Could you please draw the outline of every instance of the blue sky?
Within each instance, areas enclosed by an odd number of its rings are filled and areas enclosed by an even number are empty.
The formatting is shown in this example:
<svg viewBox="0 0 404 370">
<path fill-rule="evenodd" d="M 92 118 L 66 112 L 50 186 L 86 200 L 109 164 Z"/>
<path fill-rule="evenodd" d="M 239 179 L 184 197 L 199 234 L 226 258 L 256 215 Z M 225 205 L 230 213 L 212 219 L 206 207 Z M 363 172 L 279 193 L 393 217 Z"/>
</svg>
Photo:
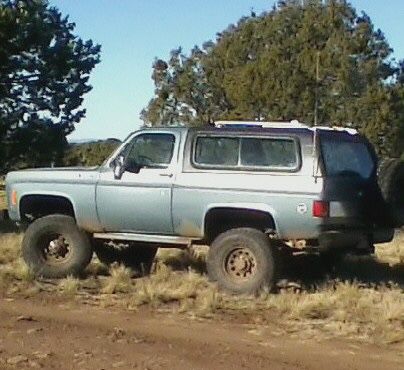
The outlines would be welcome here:
<svg viewBox="0 0 404 370">
<path fill-rule="evenodd" d="M 50 0 L 51 5 L 55 5 L 76 24 L 76 33 L 83 39 L 89 38 L 102 45 L 102 60 L 92 73 L 91 82 L 93 89 L 85 98 L 86 117 L 78 124 L 75 132 L 69 136 L 69 140 L 106 138 L 115 137 L 122 139 L 140 126 L 139 113 L 153 95 L 153 84 L 151 79 L 152 63 L 155 57 L 166 59 L 171 49 L 181 46 L 187 51 L 194 46 L 215 38 L 216 33 L 224 29 L 244 15 L 249 15 L 251 9 L 259 13 L 272 7 L 274 0 L 83 0 Z M 364 10 L 371 18 L 376 27 L 383 31 L 394 50 L 394 56 L 398 59 L 404 59 L 404 46 L 402 24 L 404 17 L 404 0 L 351 0 L 358 11 Z"/>
</svg>

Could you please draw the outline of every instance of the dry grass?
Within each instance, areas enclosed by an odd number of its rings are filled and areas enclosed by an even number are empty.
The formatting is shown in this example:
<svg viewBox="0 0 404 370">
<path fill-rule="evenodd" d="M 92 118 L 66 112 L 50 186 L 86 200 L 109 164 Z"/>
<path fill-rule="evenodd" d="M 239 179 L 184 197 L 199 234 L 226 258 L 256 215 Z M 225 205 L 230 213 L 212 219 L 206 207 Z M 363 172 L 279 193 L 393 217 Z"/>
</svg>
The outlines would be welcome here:
<svg viewBox="0 0 404 370">
<path fill-rule="evenodd" d="M 58 284 L 58 289 L 61 294 L 67 297 L 74 297 L 77 293 L 80 287 L 80 282 L 78 279 L 71 276 L 67 276 L 69 277 L 60 280 Z"/>
<path fill-rule="evenodd" d="M 382 261 L 389 263 L 391 265 L 404 264 L 404 231 L 400 232 L 397 232 L 394 239 L 392 243 L 381 244 L 377 246 L 376 253 L 377 257 Z"/>
<path fill-rule="evenodd" d="M 33 276 L 26 265 L 21 259 L 20 254 L 20 250 L 21 236 L 18 234 L 7 234 L 1 235 L 0 233 L 0 291 L 5 291 L 14 287 L 15 290 L 16 283 L 20 282 L 26 285 L 25 283 L 33 281 Z"/>
<path fill-rule="evenodd" d="M 170 304 L 175 303 L 175 307 L 178 307 L 180 312 L 192 312 L 204 316 L 212 314 L 217 307 L 218 299 L 217 289 L 211 284 L 209 284 L 206 278 L 200 274 L 192 271 L 182 272 L 176 272 L 162 263 L 158 263 L 156 269 L 155 273 L 146 278 L 140 279 L 135 282 L 135 291 L 129 298 L 129 308 L 147 304 L 155 308 Z"/>
<path fill-rule="evenodd" d="M 8 264 L 16 260 L 20 257 L 20 247 L 22 239 L 22 235 L 15 233 L 7 233 L 5 234 L 0 234 L 0 251 L 1 249 L 0 258 L 0 265 Z"/>
<path fill-rule="evenodd" d="M 117 264 L 113 264 L 109 270 L 110 276 L 106 278 L 103 282 L 102 293 L 110 294 L 121 293 L 127 293 L 131 292 L 133 288 L 132 275 L 132 271 L 128 268 L 122 265 Z"/>
<path fill-rule="evenodd" d="M 7 206 L 5 196 L 5 192 L 1 190 L 0 191 L 0 210 L 3 210 L 7 208 Z"/>
<path fill-rule="evenodd" d="M 404 332 L 402 328 L 404 324 L 404 294 L 400 288 L 381 286 L 376 289 L 364 287 L 357 283 L 339 282 L 330 286 L 326 286 L 312 293 L 304 292 L 299 294 L 288 292 L 277 295 L 269 295 L 261 301 L 267 309 L 275 309 L 287 329 L 294 331 L 301 331 L 319 328 L 322 333 L 330 337 L 339 336 L 358 338 L 379 343 L 404 342 Z"/>
<path fill-rule="evenodd" d="M 404 294 L 402 288 L 404 283 L 396 272 L 402 273 L 403 251 L 403 235 L 399 234 L 393 243 L 378 247 L 377 254 L 382 261 L 388 261 L 390 265 L 368 260 L 360 260 L 347 265 L 341 273 L 342 278 L 329 281 L 325 275 L 319 280 L 313 280 L 305 285 L 299 282 L 302 287 L 298 292 L 291 288 L 280 289 L 279 294 L 263 294 L 258 297 L 234 297 L 222 293 L 206 279 L 204 263 L 206 251 L 198 248 L 189 253 L 175 250 L 161 250 L 158 255 L 154 273 L 147 277 L 134 279 L 131 270 L 121 265 L 114 265 L 108 270 L 95 259 L 89 267 L 87 279 L 79 280 L 70 277 L 60 281 L 46 290 L 68 297 L 77 297 L 79 292 L 86 291 L 81 299 L 91 299 L 104 306 L 114 305 L 118 304 L 132 310 L 144 305 L 154 309 L 176 311 L 195 317 L 212 317 L 219 314 L 235 316 L 251 324 L 258 323 L 260 329 L 274 322 L 281 331 L 303 336 L 349 337 L 379 343 L 389 343 L 404 342 Z M 32 294 L 38 291 L 41 282 L 35 282 L 32 275 L 20 259 L 20 234 L 0 234 L 0 295 L 12 295 L 17 293 Z M 367 280 L 367 275 L 361 275 L 361 269 L 367 270 L 374 279 Z M 304 272 L 312 268 L 311 264 L 303 268 Z"/>
</svg>

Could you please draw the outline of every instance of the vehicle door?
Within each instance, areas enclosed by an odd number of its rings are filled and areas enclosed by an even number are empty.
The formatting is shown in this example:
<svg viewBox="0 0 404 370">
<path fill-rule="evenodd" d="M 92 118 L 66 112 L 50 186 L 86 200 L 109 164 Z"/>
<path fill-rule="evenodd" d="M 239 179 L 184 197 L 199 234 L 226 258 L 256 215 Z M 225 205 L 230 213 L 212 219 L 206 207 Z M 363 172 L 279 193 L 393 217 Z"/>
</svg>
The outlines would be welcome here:
<svg viewBox="0 0 404 370">
<path fill-rule="evenodd" d="M 173 234 L 171 208 L 172 188 L 180 138 L 180 133 L 164 131 L 154 132 L 148 132 L 142 131 L 134 136 L 110 164 L 101 172 L 96 192 L 96 200 L 99 219 L 105 231 L 116 232 L 131 232 L 148 233 Z M 124 167 L 120 179 L 113 172 L 117 160 L 121 161 Z"/>
</svg>

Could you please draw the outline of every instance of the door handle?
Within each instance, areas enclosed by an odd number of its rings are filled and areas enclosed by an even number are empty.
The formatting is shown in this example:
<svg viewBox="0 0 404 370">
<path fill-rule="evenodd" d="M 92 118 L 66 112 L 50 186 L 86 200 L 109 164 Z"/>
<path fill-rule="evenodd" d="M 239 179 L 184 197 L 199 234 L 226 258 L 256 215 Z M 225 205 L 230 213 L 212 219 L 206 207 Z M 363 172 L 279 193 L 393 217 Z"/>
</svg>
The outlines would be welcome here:
<svg viewBox="0 0 404 370">
<path fill-rule="evenodd" d="M 159 175 L 163 177 L 167 177 L 172 178 L 173 177 L 173 173 L 160 173 Z"/>
</svg>

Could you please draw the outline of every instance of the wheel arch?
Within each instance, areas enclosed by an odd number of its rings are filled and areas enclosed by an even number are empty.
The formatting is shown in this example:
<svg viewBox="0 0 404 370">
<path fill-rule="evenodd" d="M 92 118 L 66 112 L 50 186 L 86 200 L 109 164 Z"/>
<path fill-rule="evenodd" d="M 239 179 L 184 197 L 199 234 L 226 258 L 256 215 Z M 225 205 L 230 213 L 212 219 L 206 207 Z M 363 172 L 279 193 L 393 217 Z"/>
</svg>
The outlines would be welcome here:
<svg viewBox="0 0 404 370">
<path fill-rule="evenodd" d="M 22 195 L 19 201 L 19 212 L 21 221 L 26 222 L 31 222 L 37 218 L 55 214 L 60 214 L 70 216 L 76 220 L 76 209 L 74 201 L 66 194 L 56 193 L 27 193 Z"/>
<path fill-rule="evenodd" d="M 276 233 L 278 226 L 276 220 L 276 211 L 268 205 L 259 203 L 259 204 L 244 203 L 232 204 L 219 203 L 210 205 L 206 210 L 204 214 L 203 224 L 203 236 L 209 244 L 219 234 L 233 228 L 244 227 L 251 227 L 262 231 L 266 231 L 270 230 Z"/>
</svg>

